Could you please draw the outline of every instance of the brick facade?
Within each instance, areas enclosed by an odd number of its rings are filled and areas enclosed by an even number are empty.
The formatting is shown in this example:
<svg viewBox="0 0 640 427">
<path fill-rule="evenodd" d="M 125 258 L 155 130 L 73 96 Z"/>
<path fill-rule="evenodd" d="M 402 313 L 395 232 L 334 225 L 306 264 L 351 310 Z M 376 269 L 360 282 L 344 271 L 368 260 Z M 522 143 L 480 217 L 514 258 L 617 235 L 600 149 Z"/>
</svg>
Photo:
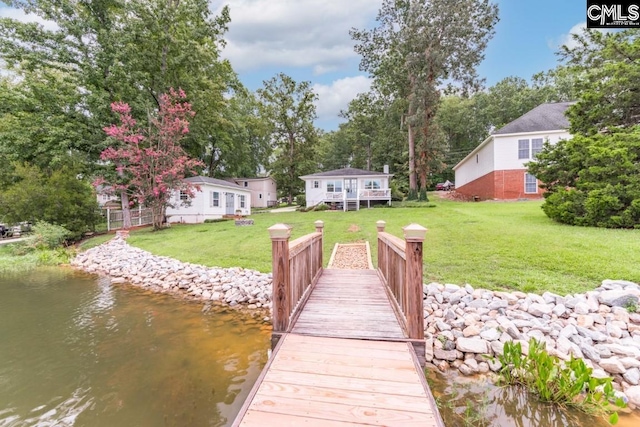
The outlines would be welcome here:
<svg viewBox="0 0 640 427">
<path fill-rule="evenodd" d="M 483 200 L 491 199 L 502 200 L 513 200 L 525 198 L 530 199 L 537 199 L 542 197 L 542 190 L 537 187 L 537 193 L 525 193 L 525 185 L 524 181 L 525 177 L 526 169 L 518 169 L 514 170 L 500 170 L 489 173 L 461 187 L 456 188 L 456 192 L 470 197 L 477 196 Z"/>
</svg>

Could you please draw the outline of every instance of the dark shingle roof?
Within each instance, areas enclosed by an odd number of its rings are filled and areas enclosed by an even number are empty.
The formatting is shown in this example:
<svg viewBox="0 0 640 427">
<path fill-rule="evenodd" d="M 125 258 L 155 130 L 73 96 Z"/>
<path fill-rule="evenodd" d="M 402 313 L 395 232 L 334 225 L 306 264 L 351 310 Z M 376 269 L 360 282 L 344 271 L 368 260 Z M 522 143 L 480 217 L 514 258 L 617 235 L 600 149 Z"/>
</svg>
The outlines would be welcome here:
<svg viewBox="0 0 640 427">
<path fill-rule="evenodd" d="M 323 172 L 307 175 L 304 177 L 322 177 L 345 176 L 361 176 L 384 175 L 390 175 L 380 172 L 372 171 L 368 171 L 360 169 L 352 168 L 345 168 L 329 171 Z"/>
<path fill-rule="evenodd" d="M 210 184 L 224 187 L 241 189 L 247 191 L 249 190 L 234 183 L 227 181 L 214 178 L 199 176 L 187 178 L 184 180 L 194 184 L 201 184 L 206 183 Z"/>
<path fill-rule="evenodd" d="M 555 130 L 563 130 L 569 128 L 569 123 L 565 115 L 567 108 L 574 102 L 564 102 L 562 103 L 550 103 L 542 104 L 509 123 L 492 134 L 496 135 Z"/>
</svg>

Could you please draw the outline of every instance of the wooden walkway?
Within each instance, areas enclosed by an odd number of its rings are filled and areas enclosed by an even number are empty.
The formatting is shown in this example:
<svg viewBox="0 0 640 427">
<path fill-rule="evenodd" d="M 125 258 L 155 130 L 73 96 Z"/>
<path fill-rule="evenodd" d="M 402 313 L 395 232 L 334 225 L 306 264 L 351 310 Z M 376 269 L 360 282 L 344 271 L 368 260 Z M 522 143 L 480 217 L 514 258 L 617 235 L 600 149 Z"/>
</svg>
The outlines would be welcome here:
<svg viewBox="0 0 640 427">
<path fill-rule="evenodd" d="M 343 338 L 374 339 L 401 339 L 405 338 L 382 284 L 375 270 L 343 270 L 325 269 L 310 296 L 305 306 L 291 330 L 292 333 L 319 336 Z"/>
<path fill-rule="evenodd" d="M 390 298 L 376 270 L 328 270 L 323 271 L 308 297 L 297 310 L 288 333 L 282 335 L 267 365 L 235 421 L 233 426 L 343 426 L 352 425 L 417 426 L 426 427 L 443 425 L 414 349 L 414 342 L 406 337 Z"/>
</svg>

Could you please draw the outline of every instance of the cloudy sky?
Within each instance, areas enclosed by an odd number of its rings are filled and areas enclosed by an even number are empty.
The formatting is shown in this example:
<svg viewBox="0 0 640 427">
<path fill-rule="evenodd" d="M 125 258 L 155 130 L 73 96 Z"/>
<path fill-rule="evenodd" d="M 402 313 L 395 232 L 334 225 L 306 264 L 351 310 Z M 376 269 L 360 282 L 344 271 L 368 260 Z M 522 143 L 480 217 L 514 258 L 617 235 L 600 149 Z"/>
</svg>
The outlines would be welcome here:
<svg viewBox="0 0 640 427">
<path fill-rule="evenodd" d="M 382 0 L 211 0 L 211 8 L 217 12 L 225 4 L 230 6 L 231 20 L 224 56 L 229 59 L 245 85 L 253 90 L 262 86 L 262 82 L 282 71 L 298 81 L 309 80 L 319 97 L 317 105 L 318 126 L 328 130 L 335 129 L 339 121 L 338 114 L 357 93 L 366 91 L 370 83 L 368 77 L 358 69 L 359 58 L 353 50 L 353 43 L 349 36 L 349 28 L 367 28 L 373 25 Z M 486 85 L 492 85 L 505 77 L 513 75 L 529 79 L 534 73 L 555 67 L 557 60 L 555 53 L 560 45 L 567 42 L 570 33 L 585 26 L 586 0 L 497 0 L 500 10 L 500 21 L 496 28 L 496 34 L 489 44 L 484 62 L 480 65 L 479 74 L 486 79 Z M 1 8 L 0 16 L 24 17 L 22 12 Z"/>
<path fill-rule="evenodd" d="M 382 0 L 212 0 L 213 10 L 219 10 L 224 4 L 229 5 L 232 19 L 227 37 L 228 44 L 224 53 L 240 76 L 245 85 L 254 90 L 260 87 L 263 81 L 282 71 L 297 80 L 310 80 L 319 97 L 317 105 L 318 126 L 327 129 L 335 129 L 338 122 L 338 114 L 357 93 L 367 90 L 370 82 L 367 76 L 358 70 L 359 58 L 353 50 L 353 43 L 349 36 L 349 28 L 367 28 L 374 24 Z M 584 0 L 498 0 L 501 16 L 495 35 L 487 48 L 485 61 L 480 65 L 479 74 L 491 85 L 512 74 L 528 79 L 535 73 L 555 67 L 557 60 L 555 53 L 560 45 L 568 41 L 570 33 L 584 27 L 586 12 Z"/>
</svg>

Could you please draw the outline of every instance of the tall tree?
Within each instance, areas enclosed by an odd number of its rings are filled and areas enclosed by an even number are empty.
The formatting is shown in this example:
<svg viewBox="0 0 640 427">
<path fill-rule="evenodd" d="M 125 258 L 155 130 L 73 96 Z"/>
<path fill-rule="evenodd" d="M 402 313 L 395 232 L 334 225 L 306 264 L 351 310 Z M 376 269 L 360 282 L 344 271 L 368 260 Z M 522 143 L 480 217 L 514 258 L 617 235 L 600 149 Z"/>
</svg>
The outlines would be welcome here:
<svg viewBox="0 0 640 427">
<path fill-rule="evenodd" d="M 26 23 L 8 18 L 0 18 L 0 56 L 12 72 L 22 77 L 36 71 L 41 75 L 50 75 L 54 69 L 69 86 L 76 87 L 73 102 L 65 106 L 68 122 L 81 125 L 74 128 L 84 131 L 76 140 L 77 147 L 95 161 L 106 145 L 102 127 L 114 118 L 108 106 L 112 103 L 126 99 L 136 117 L 144 122 L 159 105 L 159 96 L 171 87 L 181 87 L 188 92 L 199 114 L 193 121 L 191 134 L 182 142 L 192 155 L 202 156 L 213 143 L 218 126 L 224 119 L 223 111 L 227 105 L 225 95 L 231 86 L 240 85 L 228 62 L 220 59 L 220 51 L 229 19 L 228 8 L 223 8 L 220 16 L 213 16 L 206 0 L 134 0 L 130 1 L 108 0 L 91 2 L 66 0 L 52 2 L 45 0 L 7 0 L 8 5 L 36 15 L 55 24 L 46 27 L 36 23 Z M 231 147 L 221 147 L 223 154 L 233 151 Z"/>
<path fill-rule="evenodd" d="M 498 8 L 488 0 L 460 0 L 453 3 L 447 0 L 385 0 L 377 16 L 378 26 L 371 30 L 352 30 L 351 35 L 357 41 L 356 50 L 362 57 L 361 69 L 371 74 L 382 92 L 407 101 L 405 121 L 408 137 L 409 189 L 414 195 L 418 189 L 416 163 L 418 156 L 421 169 L 420 173 L 423 190 L 431 167 L 439 164 L 439 154 L 442 150 L 442 139 L 434 120 L 440 97 L 440 88 L 445 84 L 458 83 L 464 91 L 475 88 L 480 85 L 475 69 L 482 59 L 484 50 L 493 33 L 498 17 Z M 416 138 L 421 138 L 419 152 L 416 157 Z"/>
<path fill-rule="evenodd" d="M 604 129 L 623 128 L 640 124 L 640 68 L 637 64 L 640 60 L 640 34 L 636 28 L 622 31 L 605 33 L 593 30 L 587 30 L 583 33 L 574 35 L 576 43 L 574 47 L 563 46 L 560 53 L 576 80 L 576 84 L 580 97 L 577 103 L 568 110 L 572 133 L 593 134 Z"/>
<path fill-rule="evenodd" d="M 116 146 L 107 148 L 101 155 L 102 160 L 112 162 L 118 172 L 117 177 L 113 176 L 110 182 L 103 177 L 96 181 L 94 185 L 108 184 L 115 191 L 123 191 L 135 199 L 139 205 L 151 208 L 154 229 L 161 229 L 167 206 L 174 192 L 181 191 L 192 197 L 196 188 L 191 184 L 184 181 L 185 175 L 193 175 L 197 166 L 202 166 L 201 162 L 188 157 L 179 142 L 189 133 L 189 121 L 194 114 L 189 103 L 185 101 L 186 95 L 182 90 L 176 91 L 172 89 L 167 93 L 159 96 L 160 105 L 157 115 L 151 118 L 148 128 L 140 128 L 131 114 L 131 109 L 126 103 L 112 103 L 112 110 L 120 116 L 120 125 L 112 125 L 104 129 L 107 135 L 117 142 Z"/>
<path fill-rule="evenodd" d="M 261 115 L 268 123 L 274 159 L 270 166 L 280 191 L 287 195 L 289 203 L 293 203 L 293 197 L 304 190 L 303 183 L 299 176 L 314 172 L 317 167 L 316 158 L 316 144 L 318 140 L 318 133 L 314 126 L 313 121 L 316 117 L 315 101 L 318 97 L 311 89 L 310 82 L 297 83 L 290 77 L 281 73 L 271 79 L 264 82 L 264 87 L 258 90 Z"/>
</svg>

